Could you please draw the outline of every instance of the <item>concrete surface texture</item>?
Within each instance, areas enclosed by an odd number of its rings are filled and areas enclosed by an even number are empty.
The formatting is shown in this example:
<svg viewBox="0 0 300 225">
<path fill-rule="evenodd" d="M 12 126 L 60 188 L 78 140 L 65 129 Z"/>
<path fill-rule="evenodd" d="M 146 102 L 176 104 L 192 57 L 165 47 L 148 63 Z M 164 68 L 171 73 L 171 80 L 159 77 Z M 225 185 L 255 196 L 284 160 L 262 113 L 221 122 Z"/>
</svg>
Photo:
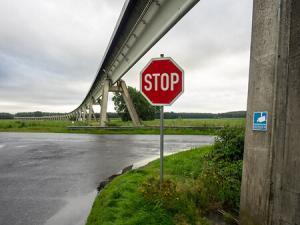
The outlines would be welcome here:
<svg viewBox="0 0 300 225">
<path fill-rule="evenodd" d="M 241 197 L 241 211 L 240 215 L 241 225 L 293 225 L 300 224 L 300 0 L 254 0 L 253 27 L 252 38 L 250 72 L 246 132 L 243 175 Z M 265 111 L 269 113 L 267 132 L 252 130 L 252 116 L 255 111 Z"/>
<path fill-rule="evenodd" d="M 27 133 L 0 133 L 0 225 L 83 225 L 96 195 L 96 189 L 100 182 L 110 175 L 116 173 L 124 167 L 143 160 L 159 156 L 159 135 L 103 135 Z M 212 143 L 214 138 L 210 136 L 167 136 L 165 137 L 166 153 L 175 152 L 179 150 Z"/>
</svg>

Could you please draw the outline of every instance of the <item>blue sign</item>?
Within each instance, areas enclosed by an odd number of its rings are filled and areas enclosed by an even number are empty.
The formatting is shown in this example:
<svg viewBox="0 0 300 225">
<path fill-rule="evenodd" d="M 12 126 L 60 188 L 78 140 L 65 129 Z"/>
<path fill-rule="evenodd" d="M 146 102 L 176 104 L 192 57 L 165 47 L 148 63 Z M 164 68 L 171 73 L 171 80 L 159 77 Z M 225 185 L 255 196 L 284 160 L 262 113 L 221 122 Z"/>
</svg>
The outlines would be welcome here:
<svg viewBox="0 0 300 225">
<path fill-rule="evenodd" d="M 267 124 L 268 116 L 268 112 L 254 112 L 253 117 L 253 130 L 262 131 L 267 131 Z"/>
</svg>

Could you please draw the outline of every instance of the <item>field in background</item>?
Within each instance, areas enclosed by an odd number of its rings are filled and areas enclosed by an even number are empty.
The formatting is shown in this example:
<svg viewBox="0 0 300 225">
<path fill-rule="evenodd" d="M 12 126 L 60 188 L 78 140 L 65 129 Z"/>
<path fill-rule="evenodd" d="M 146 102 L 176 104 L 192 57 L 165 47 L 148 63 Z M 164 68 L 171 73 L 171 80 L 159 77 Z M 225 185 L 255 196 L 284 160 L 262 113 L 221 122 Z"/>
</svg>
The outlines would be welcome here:
<svg viewBox="0 0 300 225">
<path fill-rule="evenodd" d="M 99 122 L 93 121 L 89 123 L 87 122 L 58 121 L 30 121 L 4 120 L 0 120 L 0 132 L 43 132 L 66 133 L 79 133 L 102 134 L 159 134 L 159 120 L 149 121 L 143 121 L 144 127 L 138 128 L 133 128 L 131 122 L 124 122 L 119 119 L 111 119 L 107 124 L 110 129 L 86 129 L 72 130 L 68 129 L 68 126 L 99 126 Z M 237 126 L 239 127 L 244 126 L 246 120 L 242 118 L 240 119 L 235 118 L 225 119 L 165 119 L 165 124 L 168 128 L 164 129 L 166 134 L 215 134 L 216 130 L 224 126 Z"/>
<path fill-rule="evenodd" d="M 223 118 L 219 119 L 165 119 L 164 122 L 165 126 L 205 126 L 203 127 L 212 126 L 244 126 L 245 122 L 245 118 Z M 109 125 L 114 126 L 132 126 L 132 121 L 124 122 L 119 119 L 111 119 L 109 123 Z M 159 118 L 154 120 L 150 121 L 143 121 L 142 123 L 146 126 L 159 126 L 160 122 Z"/>
</svg>

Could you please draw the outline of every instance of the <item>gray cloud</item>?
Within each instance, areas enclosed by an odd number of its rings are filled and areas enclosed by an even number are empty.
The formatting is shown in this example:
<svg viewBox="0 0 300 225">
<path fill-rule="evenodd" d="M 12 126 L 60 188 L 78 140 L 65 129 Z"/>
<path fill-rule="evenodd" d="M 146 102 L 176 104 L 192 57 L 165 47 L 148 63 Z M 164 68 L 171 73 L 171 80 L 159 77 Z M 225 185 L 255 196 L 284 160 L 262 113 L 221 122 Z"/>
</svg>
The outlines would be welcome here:
<svg viewBox="0 0 300 225">
<path fill-rule="evenodd" d="M 70 111 L 79 104 L 85 96 L 94 78 L 120 12 L 124 1 L 108 0 L 97 1 L 93 0 L 84 1 L 76 0 L 44 1 L 29 0 L 25 1 L 11 0 L 1 0 L 0 5 L 0 110 L 9 112 L 41 110 L 46 111 Z M 158 43 L 129 72 L 124 78 L 130 85 L 138 87 L 138 81 L 137 77 L 140 71 L 152 57 L 156 57 L 161 53 L 172 57 L 185 69 L 186 77 L 186 89 L 184 95 L 168 110 L 179 111 L 210 111 L 217 112 L 231 110 L 245 109 L 246 103 L 252 5 L 250 1 L 222 0 L 202 0 Z M 114 109 L 111 101 L 108 109 Z"/>
</svg>

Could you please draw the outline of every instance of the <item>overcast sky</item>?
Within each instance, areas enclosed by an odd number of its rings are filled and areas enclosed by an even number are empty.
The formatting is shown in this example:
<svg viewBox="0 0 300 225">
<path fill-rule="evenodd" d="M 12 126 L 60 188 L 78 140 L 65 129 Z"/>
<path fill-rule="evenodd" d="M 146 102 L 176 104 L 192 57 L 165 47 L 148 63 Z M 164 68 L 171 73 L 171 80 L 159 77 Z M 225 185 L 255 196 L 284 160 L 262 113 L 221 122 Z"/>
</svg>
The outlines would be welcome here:
<svg viewBox="0 0 300 225">
<path fill-rule="evenodd" d="M 69 112 L 78 106 L 82 101 L 95 77 L 100 63 L 109 41 L 124 2 L 123 0 L 45 0 L 41 1 L 31 0 L 22 1 L 18 0 L 0 0 L 0 112 L 42 111 L 57 112 Z M 138 74 L 151 58 L 158 57 L 160 53 L 170 56 L 185 70 L 185 93 L 170 107 L 166 107 L 166 111 L 189 112 L 222 112 L 246 109 L 251 27 L 252 1 L 246 0 L 202 0 L 137 63 L 125 76 L 124 80 L 130 85 L 139 89 Z M 109 111 L 113 111 L 113 104 L 110 100 Z"/>
</svg>

